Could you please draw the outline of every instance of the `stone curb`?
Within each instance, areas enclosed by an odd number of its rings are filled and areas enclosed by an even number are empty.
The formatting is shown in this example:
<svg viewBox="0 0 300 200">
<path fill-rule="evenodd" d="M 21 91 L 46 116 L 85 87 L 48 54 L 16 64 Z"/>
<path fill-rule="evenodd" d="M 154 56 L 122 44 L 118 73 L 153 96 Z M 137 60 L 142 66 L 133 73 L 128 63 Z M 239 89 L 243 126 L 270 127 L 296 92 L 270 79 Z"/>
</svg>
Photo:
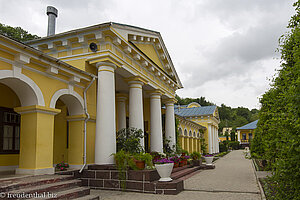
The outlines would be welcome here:
<svg viewBox="0 0 300 200">
<path fill-rule="evenodd" d="M 255 167 L 253 162 L 254 162 L 252 158 L 251 161 L 252 168 L 254 172 L 256 179 L 257 184 L 258 184 L 261 196 L 261 198 L 262 200 L 266 200 L 265 194 L 262 186 L 258 178 Z"/>
</svg>

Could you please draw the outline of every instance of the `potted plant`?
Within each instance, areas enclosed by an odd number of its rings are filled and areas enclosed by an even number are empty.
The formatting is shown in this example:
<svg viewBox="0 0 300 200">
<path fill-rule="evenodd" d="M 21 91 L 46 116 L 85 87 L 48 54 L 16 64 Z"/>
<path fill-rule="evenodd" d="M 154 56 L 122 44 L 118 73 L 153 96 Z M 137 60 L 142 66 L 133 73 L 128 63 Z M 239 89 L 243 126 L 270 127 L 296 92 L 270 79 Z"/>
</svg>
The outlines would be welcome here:
<svg viewBox="0 0 300 200">
<path fill-rule="evenodd" d="M 213 159 L 214 159 L 214 155 L 212 154 L 207 154 L 203 157 L 205 158 L 206 165 L 212 165 Z"/>
<path fill-rule="evenodd" d="M 174 162 L 174 168 L 175 168 L 179 167 L 180 159 L 178 156 L 174 156 L 172 157 L 171 157 L 168 159 Z"/>
<path fill-rule="evenodd" d="M 63 161 L 62 162 L 57 164 L 56 167 L 59 171 L 63 171 L 67 170 L 68 167 L 69 169 L 69 164 L 68 164 Z"/>
<path fill-rule="evenodd" d="M 181 155 L 180 160 L 180 166 L 184 166 L 187 165 L 187 160 L 191 157 L 189 156 L 185 156 Z"/>
<path fill-rule="evenodd" d="M 192 160 L 193 158 L 192 162 L 193 166 L 200 166 L 202 162 L 203 161 L 199 158 L 201 158 L 201 154 L 198 152 L 194 151 L 191 155 Z"/>
<path fill-rule="evenodd" d="M 174 164 L 175 163 L 167 158 L 163 158 L 159 160 L 155 160 L 155 167 L 157 171 L 161 178 L 158 180 L 161 182 L 172 181 L 172 179 L 170 177 Z"/>
<path fill-rule="evenodd" d="M 145 153 L 142 152 L 138 154 L 135 154 L 133 157 L 137 168 L 141 170 L 145 168 L 145 163 L 146 165 L 151 167 L 153 165 L 152 162 L 152 157 L 149 153 Z"/>
</svg>

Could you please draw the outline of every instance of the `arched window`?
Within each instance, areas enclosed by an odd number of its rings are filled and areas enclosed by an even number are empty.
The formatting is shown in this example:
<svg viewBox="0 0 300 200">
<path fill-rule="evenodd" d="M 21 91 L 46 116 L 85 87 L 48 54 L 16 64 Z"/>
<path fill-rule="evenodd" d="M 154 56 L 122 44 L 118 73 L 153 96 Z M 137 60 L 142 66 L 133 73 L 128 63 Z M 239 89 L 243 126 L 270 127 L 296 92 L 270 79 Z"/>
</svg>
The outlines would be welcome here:
<svg viewBox="0 0 300 200">
<path fill-rule="evenodd" d="M 196 137 L 196 133 L 194 131 L 193 136 L 194 137 Z"/>
<path fill-rule="evenodd" d="M 199 131 L 197 134 L 198 139 L 200 136 Z"/>
<path fill-rule="evenodd" d="M 184 135 L 187 136 L 187 130 L 185 128 L 184 133 Z"/>
<path fill-rule="evenodd" d="M 179 130 L 179 135 L 182 135 L 182 129 L 180 127 L 179 129 L 178 132 Z"/>
<path fill-rule="evenodd" d="M 190 138 L 192 135 L 192 131 L 190 129 L 189 134 Z"/>
</svg>

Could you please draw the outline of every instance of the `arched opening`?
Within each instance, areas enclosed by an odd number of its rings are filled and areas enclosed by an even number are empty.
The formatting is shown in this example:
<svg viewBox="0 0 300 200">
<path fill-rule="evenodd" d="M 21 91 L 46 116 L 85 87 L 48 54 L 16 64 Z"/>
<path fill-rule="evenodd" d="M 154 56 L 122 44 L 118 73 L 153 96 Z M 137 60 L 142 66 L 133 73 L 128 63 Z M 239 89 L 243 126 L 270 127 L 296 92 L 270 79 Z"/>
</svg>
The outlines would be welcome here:
<svg viewBox="0 0 300 200">
<path fill-rule="evenodd" d="M 55 115 L 54 120 L 54 134 L 53 147 L 54 145 L 53 152 L 53 163 L 56 164 L 62 162 L 68 162 L 68 157 L 69 137 L 69 130 L 67 118 L 68 114 L 68 110 L 67 107 L 64 102 L 59 99 L 58 99 L 55 106 L 56 109 L 60 109 L 61 111 L 59 114 Z"/>
<path fill-rule="evenodd" d="M 20 115 L 12 110 L 16 107 L 19 107 L 21 104 L 19 99 L 15 92 L 10 88 L 4 84 L 0 83 L 0 93 L 2 97 L 0 100 L 0 163 L 5 166 L 17 166 L 19 163 L 20 138 Z"/>
<path fill-rule="evenodd" d="M 53 106 L 54 101 L 55 103 L 55 108 L 62 111 L 54 117 L 54 127 L 53 160 L 53 164 L 55 165 L 62 162 L 68 163 L 74 166 L 76 165 L 81 165 L 83 160 L 83 137 L 84 117 L 82 116 L 84 113 L 82 99 L 78 98 L 79 95 L 76 92 L 76 95 L 68 93 L 62 93 L 59 90 L 53 97 L 51 101 L 50 106 Z M 55 97 L 55 101 L 53 100 Z M 58 95 L 56 94 L 61 93 Z"/>
<path fill-rule="evenodd" d="M 184 137 L 185 135 L 184 140 L 184 150 L 188 151 L 188 140 L 187 136 L 188 134 L 186 128 L 184 131 Z"/>
<path fill-rule="evenodd" d="M 39 89 L 34 82 L 24 75 L 18 78 L 13 76 L 12 71 L 6 70 L 2 70 L 0 77 L 0 92 L 1 96 L 0 101 L 0 162 L 4 169 L 9 169 L 13 173 L 15 168 L 19 165 L 20 159 L 20 150 L 23 148 L 27 148 L 23 144 L 22 139 L 23 135 L 22 134 L 21 119 L 21 115 L 15 112 L 13 108 L 24 106 L 38 105 L 44 103 L 43 97 L 40 92 L 40 98 L 38 98 L 39 94 L 36 93 Z M 31 87 L 34 86 L 35 88 Z"/>
<path fill-rule="evenodd" d="M 185 139 L 181 136 L 183 136 L 182 127 L 181 129 L 179 126 L 178 131 L 180 137 L 178 137 L 179 144 L 182 149 L 183 147 L 183 141 Z"/>
</svg>

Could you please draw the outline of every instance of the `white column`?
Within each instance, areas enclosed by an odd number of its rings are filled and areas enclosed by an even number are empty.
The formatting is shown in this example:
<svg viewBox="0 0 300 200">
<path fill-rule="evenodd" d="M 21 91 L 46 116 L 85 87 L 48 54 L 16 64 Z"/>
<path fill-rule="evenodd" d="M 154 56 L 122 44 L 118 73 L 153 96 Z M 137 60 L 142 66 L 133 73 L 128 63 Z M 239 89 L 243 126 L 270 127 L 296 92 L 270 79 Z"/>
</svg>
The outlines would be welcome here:
<svg viewBox="0 0 300 200">
<path fill-rule="evenodd" d="M 212 125 L 210 124 L 208 124 L 208 140 L 209 154 L 212 154 L 213 153 L 212 142 Z"/>
<path fill-rule="evenodd" d="M 216 153 L 219 153 L 219 144 L 218 133 L 218 129 L 216 126 Z"/>
<path fill-rule="evenodd" d="M 95 148 L 95 164 L 114 164 L 114 157 L 110 155 L 116 152 L 116 138 L 115 115 L 115 80 L 114 71 L 116 66 L 111 64 L 105 63 L 97 63 L 98 71 L 98 77 L 97 110 L 96 125 Z"/>
<path fill-rule="evenodd" d="M 216 146 L 215 144 L 216 148 L 216 153 L 218 153 L 218 144 L 219 146 L 218 141 L 218 136 L 217 127 L 215 127 L 215 135 L 216 139 L 215 137 Z"/>
<path fill-rule="evenodd" d="M 129 86 L 129 127 L 140 129 L 143 131 L 144 131 L 143 109 L 143 98 L 142 91 L 143 81 L 133 80 L 128 82 Z M 144 148 L 144 139 L 141 139 L 141 144 Z"/>
<path fill-rule="evenodd" d="M 174 105 L 174 100 L 172 100 L 165 103 L 166 108 L 165 121 L 165 132 L 167 139 L 169 139 L 171 141 L 170 144 L 171 147 L 176 147 L 176 137 L 175 122 Z"/>
<path fill-rule="evenodd" d="M 214 125 L 214 150 L 216 154 L 217 152 L 217 139 L 216 132 L 216 128 Z"/>
<path fill-rule="evenodd" d="M 211 135 L 212 141 L 211 139 L 212 147 L 212 153 L 215 153 L 215 129 L 214 125 L 211 125 Z"/>
<path fill-rule="evenodd" d="M 238 140 L 241 144 L 240 132 L 239 129 L 237 132 L 238 136 Z"/>
<path fill-rule="evenodd" d="M 163 152 L 163 146 L 162 127 L 161 108 L 161 94 L 159 93 L 154 93 L 151 93 L 150 100 L 150 125 L 151 137 L 150 141 L 151 145 L 151 151 L 162 152 Z"/>
<path fill-rule="evenodd" d="M 122 129 L 126 128 L 126 99 L 127 99 L 126 95 L 122 94 L 117 94 L 117 109 L 118 113 L 117 118 L 118 131 Z"/>
</svg>

